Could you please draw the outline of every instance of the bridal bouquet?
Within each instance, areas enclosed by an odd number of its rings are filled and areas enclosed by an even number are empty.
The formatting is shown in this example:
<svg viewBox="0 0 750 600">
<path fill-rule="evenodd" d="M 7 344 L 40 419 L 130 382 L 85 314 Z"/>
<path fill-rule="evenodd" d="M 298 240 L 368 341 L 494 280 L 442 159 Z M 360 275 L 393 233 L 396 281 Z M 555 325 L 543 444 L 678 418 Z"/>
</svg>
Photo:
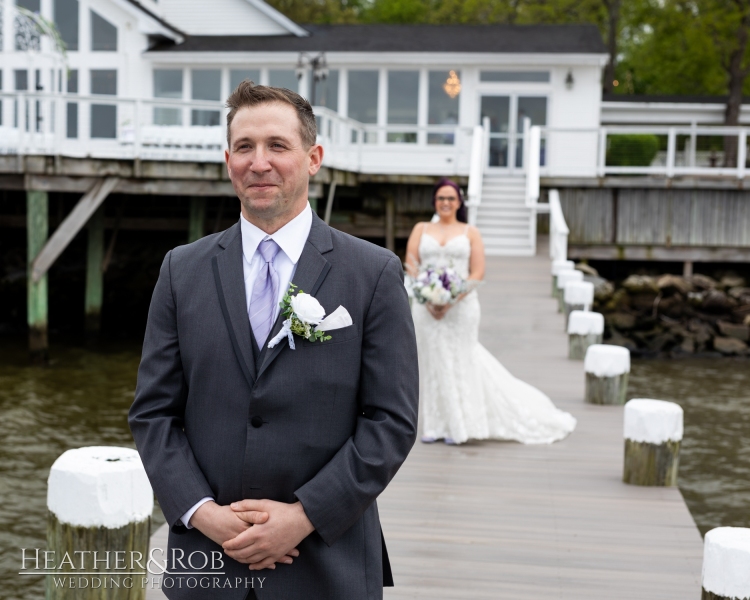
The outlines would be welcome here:
<svg viewBox="0 0 750 600">
<path fill-rule="evenodd" d="M 462 295 L 473 289 L 469 281 L 465 280 L 453 269 L 449 267 L 428 267 L 419 271 L 416 277 L 412 278 L 409 287 L 415 300 L 421 304 L 429 303 L 436 306 L 441 306 L 453 303 Z"/>
</svg>

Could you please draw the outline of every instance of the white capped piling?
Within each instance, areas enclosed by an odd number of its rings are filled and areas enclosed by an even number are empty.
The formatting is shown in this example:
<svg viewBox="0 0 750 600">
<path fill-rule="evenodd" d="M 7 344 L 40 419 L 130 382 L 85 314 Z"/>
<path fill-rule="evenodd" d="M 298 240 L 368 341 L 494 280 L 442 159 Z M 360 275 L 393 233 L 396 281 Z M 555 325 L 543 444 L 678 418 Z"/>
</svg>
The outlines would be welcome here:
<svg viewBox="0 0 750 600">
<path fill-rule="evenodd" d="M 94 446 L 68 450 L 59 457 L 52 466 L 48 480 L 48 517 L 47 540 L 48 551 L 54 551 L 56 579 L 74 577 L 75 587 L 55 585 L 52 575 L 47 576 L 47 600 L 143 600 L 146 594 L 140 578 L 149 576 L 143 568 L 133 562 L 140 558 L 140 565 L 147 566 L 151 515 L 154 506 L 153 493 L 138 452 L 130 448 Z M 63 561 L 66 554 L 74 559 L 72 563 Z M 129 588 L 125 586 L 127 577 L 131 578 Z"/>
<path fill-rule="evenodd" d="M 568 320 L 569 352 L 568 358 L 576 360 L 583 360 L 589 346 L 602 343 L 604 328 L 604 318 L 601 313 L 577 310 L 573 310 L 570 314 Z"/>
<path fill-rule="evenodd" d="M 557 298 L 557 277 L 560 272 L 565 271 L 571 271 L 575 269 L 575 263 L 571 260 L 560 259 L 552 261 L 551 271 L 552 277 L 552 296 Z"/>
<path fill-rule="evenodd" d="M 750 529 L 733 527 L 718 527 L 707 532 L 704 539 L 704 549 L 702 575 L 702 600 L 722 600 L 745 599 L 750 598 Z"/>
<path fill-rule="evenodd" d="M 584 367 L 586 375 L 586 384 L 585 399 L 586 403 L 609 405 L 624 404 L 627 391 L 627 386 L 630 369 L 630 353 L 628 349 L 618 346 L 598 344 L 589 346 L 586 352 L 584 360 Z"/>
<path fill-rule="evenodd" d="M 650 399 L 632 399 L 624 405 L 624 428 L 625 448 L 623 481 L 629 484 L 645 486 L 677 486 L 680 447 L 683 434 L 683 409 L 676 403 Z"/>
<path fill-rule="evenodd" d="M 570 282 L 582 282 L 584 276 L 582 272 L 577 270 L 565 270 L 558 273 L 556 282 L 557 288 L 558 308 L 558 312 L 563 312 L 564 302 L 563 296 L 565 285 Z"/>
<path fill-rule="evenodd" d="M 593 305 L 594 299 L 594 287 L 593 283 L 582 281 L 571 281 L 565 284 L 563 295 L 565 322 L 565 326 L 566 332 L 570 313 L 575 310 L 582 311 L 590 311 Z"/>
</svg>

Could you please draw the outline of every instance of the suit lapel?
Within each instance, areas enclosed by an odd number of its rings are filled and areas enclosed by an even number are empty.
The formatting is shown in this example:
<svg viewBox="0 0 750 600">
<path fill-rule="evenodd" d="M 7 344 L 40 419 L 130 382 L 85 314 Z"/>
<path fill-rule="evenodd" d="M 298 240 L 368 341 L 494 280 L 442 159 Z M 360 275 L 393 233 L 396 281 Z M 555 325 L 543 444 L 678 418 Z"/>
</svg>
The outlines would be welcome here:
<svg viewBox="0 0 750 600">
<path fill-rule="evenodd" d="M 242 242 L 239 222 L 224 234 L 218 244 L 225 249 L 212 258 L 214 277 L 222 312 L 227 326 L 235 353 L 245 376 L 250 386 L 254 385 L 256 377 L 256 368 L 251 345 L 250 324 L 248 315 L 243 267 Z"/>
<path fill-rule="evenodd" d="M 333 249 L 330 230 L 329 226 L 313 213 L 313 220 L 309 236 L 299 260 L 292 282 L 300 290 L 311 295 L 316 294 L 331 267 L 331 265 L 323 255 Z M 265 354 L 256 378 L 261 376 L 288 343 L 285 339 L 272 349 L 265 349 Z M 282 328 L 284 318 L 280 313 L 273 327 L 269 337 L 273 338 Z"/>
</svg>

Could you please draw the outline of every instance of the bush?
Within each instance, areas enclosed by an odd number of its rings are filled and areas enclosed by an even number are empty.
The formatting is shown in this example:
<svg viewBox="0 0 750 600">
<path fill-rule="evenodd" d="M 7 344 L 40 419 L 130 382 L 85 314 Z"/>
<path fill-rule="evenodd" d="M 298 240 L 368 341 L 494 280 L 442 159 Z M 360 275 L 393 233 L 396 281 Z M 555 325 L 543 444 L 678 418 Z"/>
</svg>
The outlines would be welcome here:
<svg viewBox="0 0 750 600">
<path fill-rule="evenodd" d="M 639 135 L 613 135 L 608 137 L 608 146 L 606 160 L 607 166 L 650 166 L 657 154 L 659 147 L 659 141 L 657 136 L 645 134 Z"/>
</svg>

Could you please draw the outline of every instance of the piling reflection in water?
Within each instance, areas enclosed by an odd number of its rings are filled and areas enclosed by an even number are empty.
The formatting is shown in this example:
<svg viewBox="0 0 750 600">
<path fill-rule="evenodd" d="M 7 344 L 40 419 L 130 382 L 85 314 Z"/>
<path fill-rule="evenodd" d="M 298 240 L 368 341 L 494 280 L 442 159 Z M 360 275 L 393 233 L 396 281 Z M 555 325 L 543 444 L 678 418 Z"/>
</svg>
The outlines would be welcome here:
<svg viewBox="0 0 750 600">
<path fill-rule="evenodd" d="M 43 596 L 43 578 L 18 576 L 20 549 L 46 546 L 46 482 L 52 462 L 67 449 L 91 445 L 134 446 L 125 418 L 133 397 L 140 354 L 139 344 L 103 347 L 95 352 L 78 348 L 52 346 L 52 363 L 46 368 L 30 367 L 25 342 L 0 344 L 0 563 L 3 597 L 32 600 Z M 739 359 L 691 359 L 675 361 L 634 361 L 631 369 L 628 397 L 654 398 L 675 401 L 684 408 L 685 433 L 681 452 L 679 486 L 702 533 L 719 525 L 750 526 L 750 361 Z M 164 521 L 157 506 L 153 523 L 155 529 Z"/>
</svg>

